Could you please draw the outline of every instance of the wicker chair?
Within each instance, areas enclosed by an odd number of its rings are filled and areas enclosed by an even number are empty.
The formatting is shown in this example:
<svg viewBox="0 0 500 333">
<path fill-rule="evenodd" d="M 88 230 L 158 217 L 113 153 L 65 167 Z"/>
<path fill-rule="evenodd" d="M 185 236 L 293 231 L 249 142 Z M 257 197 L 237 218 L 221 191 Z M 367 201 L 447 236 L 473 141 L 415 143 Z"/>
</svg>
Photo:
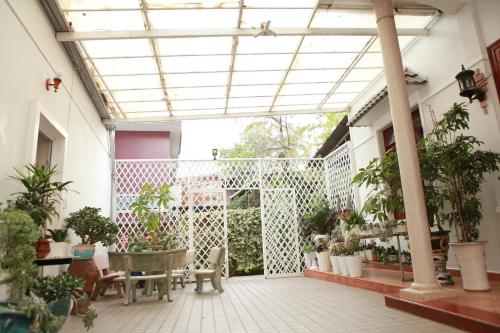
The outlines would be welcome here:
<svg viewBox="0 0 500 333">
<path fill-rule="evenodd" d="M 220 293 L 224 292 L 221 281 L 223 267 L 225 255 L 225 247 L 218 248 L 212 248 L 209 255 L 207 262 L 213 266 L 209 269 L 204 269 L 192 271 L 195 276 L 196 274 L 196 281 L 197 285 L 195 291 L 197 294 L 202 293 L 203 289 L 203 281 L 206 279 L 210 279 L 213 288 L 218 290 Z"/>
</svg>

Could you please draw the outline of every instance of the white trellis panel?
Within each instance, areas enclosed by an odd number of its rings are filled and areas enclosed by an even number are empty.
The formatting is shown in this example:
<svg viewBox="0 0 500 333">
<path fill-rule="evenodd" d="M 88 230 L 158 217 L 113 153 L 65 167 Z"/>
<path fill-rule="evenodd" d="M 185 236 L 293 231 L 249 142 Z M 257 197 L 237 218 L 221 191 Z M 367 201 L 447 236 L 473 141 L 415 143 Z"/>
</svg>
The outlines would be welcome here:
<svg viewBox="0 0 500 333">
<path fill-rule="evenodd" d="M 163 229 L 173 232 L 182 246 L 197 250 L 196 263 L 198 267 L 207 268 L 206 257 L 210 248 L 214 246 L 227 246 L 227 190 L 255 189 L 261 191 L 261 210 L 262 218 L 271 219 L 281 219 L 281 224 L 266 223 L 263 233 L 268 239 L 263 258 L 269 258 L 270 252 L 275 258 L 279 249 L 289 251 L 300 249 L 305 242 L 300 221 L 302 216 L 310 210 L 312 200 L 319 196 L 327 196 L 332 204 L 335 197 L 339 196 L 345 206 L 346 193 L 351 193 L 350 184 L 351 177 L 350 168 L 349 147 L 345 144 L 325 159 L 235 159 L 207 160 L 116 160 L 114 184 L 115 188 L 115 217 L 119 230 L 117 250 L 126 251 L 128 237 L 135 237 L 143 233 L 137 219 L 129 209 L 129 205 L 136 200 L 139 191 L 143 184 L 151 183 L 157 186 L 166 183 L 172 184 L 172 191 L 175 198 L 163 212 Z M 280 272 L 278 266 L 274 267 L 268 266 L 269 277 L 284 274 L 297 274 L 296 259 L 299 263 L 299 272 L 304 266 L 303 257 L 293 252 L 290 267 L 286 266 Z M 274 228 L 282 228 L 289 234 L 278 242 L 272 239 Z M 286 209 L 276 210 L 281 205 L 288 205 Z M 227 263 L 228 251 L 226 251 L 226 275 L 228 267 Z"/>
<path fill-rule="evenodd" d="M 299 244 L 298 220 L 295 199 L 295 193 L 294 189 L 263 189 L 261 192 L 261 215 L 263 235 L 264 269 L 264 277 L 271 278 L 291 276 L 297 276 L 301 274 L 301 258 Z"/>
<path fill-rule="evenodd" d="M 331 153 L 324 159 L 325 163 L 325 173 L 328 199 L 331 205 L 335 205 L 336 200 L 340 199 L 340 205 L 342 209 L 346 208 L 347 198 L 350 197 L 353 208 L 355 205 L 353 198 L 352 175 L 350 151 L 350 142 L 347 142 Z"/>
</svg>

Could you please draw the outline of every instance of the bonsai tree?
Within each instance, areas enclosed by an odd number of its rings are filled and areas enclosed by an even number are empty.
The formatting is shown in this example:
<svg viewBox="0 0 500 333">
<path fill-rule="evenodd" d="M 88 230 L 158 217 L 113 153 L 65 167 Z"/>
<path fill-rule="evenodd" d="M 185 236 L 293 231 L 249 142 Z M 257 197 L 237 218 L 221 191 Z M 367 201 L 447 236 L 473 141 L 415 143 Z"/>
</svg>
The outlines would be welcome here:
<svg viewBox="0 0 500 333">
<path fill-rule="evenodd" d="M 71 181 L 63 182 L 53 181 L 53 177 L 59 173 L 56 170 L 56 166 L 49 168 L 32 164 L 25 165 L 25 172 L 15 169 L 17 174 L 14 176 L 10 176 L 10 178 L 17 181 L 23 185 L 25 190 L 21 192 L 14 193 L 16 196 L 15 200 L 11 203 L 15 208 L 20 209 L 28 213 L 36 224 L 40 227 L 44 236 L 46 230 L 47 224 L 52 222 L 52 219 L 59 216 L 56 206 L 60 203 L 61 197 L 61 192 L 68 190 L 68 185 L 72 183 Z"/>
<path fill-rule="evenodd" d="M 330 234 L 338 220 L 336 211 L 330 208 L 327 200 L 323 197 L 317 198 L 312 202 L 311 210 L 303 215 L 303 223 L 305 223 L 305 231 L 308 235 L 312 234 L 321 235 L 330 235 Z"/>
<path fill-rule="evenodd" d="M 499 170 L 500 154 L 495 152 L 477 149 L 484 143 L 475 137 L 462 133 L 469 128 L 469 115 L 464 104 L 455 103 L 443 116 L 438 122 L 433 114 L 435 127 L 424 140 L 422 146 L 425 150 L 426 160 L 435 162 L 434 174 L 436 175 L 434 203 L 437 209 L 437 223 L 446 223 L 455 228 L 457 237 L 459 242 L 469 242 L 477 240 L 479 236 L 478 227 L 482 218 L 481 203 L 478 197 L 482 184 L 485 180 L 485 175 Z"/>
<path fill-rule="evenodd" d="M 84 208 L 76 212 L 71 213 L 69 217 L 65 219 L 67 228 L 73 229 L 76 235 L 81 238 L 81 243 L 85 245 L 91 245 L 100 242 L 105 246 L 109 246 L 115 243 L 117 234 L 119 230 L 116 224 L 112 222 L 110 218 L 100 215 L 101 208 L 85 207 Z"/>
</svg>

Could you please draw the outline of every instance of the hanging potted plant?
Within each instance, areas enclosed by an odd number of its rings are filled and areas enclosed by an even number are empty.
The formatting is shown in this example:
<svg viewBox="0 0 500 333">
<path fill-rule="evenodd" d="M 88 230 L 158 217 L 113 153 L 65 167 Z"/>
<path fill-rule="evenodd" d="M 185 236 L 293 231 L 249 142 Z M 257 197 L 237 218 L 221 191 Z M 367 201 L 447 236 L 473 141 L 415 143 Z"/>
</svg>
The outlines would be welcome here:
<svg viewBox="0 0 500 333">
<path fill-rule="evenodd" d="M 35 244 L 38 258 L 44 258 L 50 253 L 50 240 L 46 233 L 48 224 L 50 224 L 55 217 L 59 217 L 58 206 L 61 201 L 61 193 L 68 190 L 68 185 L 73 182 L 60 182 L 52 180 L 58 173 L 55 166 L 51 168 L 30 164 L 25 166 L 25 172 L 15 169 L 17 174 L 14 176 L 10 176 L 10 178 L 22 184 L 24 191 L 13 193 L 16 197 L 9 205 L 28 213 L 40 230 L 40 238 Z"/>
<path fill-rule="evenodd" d="M 73 246 L 72 251 L 73 255 L 78 257 L 87 259 L 92 258 L 95 252 L 95 244 L 100 241 L 105 246 L 109 246 L 116 242 L 116 236 L 118 232 L 118 228 L 116 224 L 112 222 L 110 218 L 100 215 L 101 208 L 85 207 L 84 208 L 76 212 L 71 213 L 69 217 L 65 219 L 66 227 L 73 230 L 77 236 L 79 236 L 81 240 L 81 244 Z"/>
<path fill-rule="evenodd" d="M 483 143 L 473 136 L 466 135 L 462 132 L 468 129 L 469 115 L 463 103 L 455 103 L 443 116 L 439 121 L 434 120 L 435 124 L 434 128 L 424 141 L 427 158 L 436 162 L 437 174 L 437 181 L 435 185 L 436 199 L 438 209 L 437 216 L 438 223 L 446 223 L 455 230 L 458 242 L 451 244 L 460 267 L 464 290 L 489 290 L 485 253 L 485 241 L 479 241 L 479 232 L 478 227 L 482 219 L 481 204 L 478 195 L 487 174 L 494 172 L 498 172 L 500 163 L 500 154 L 490 151 L 478 150 Z"/>
</svg>

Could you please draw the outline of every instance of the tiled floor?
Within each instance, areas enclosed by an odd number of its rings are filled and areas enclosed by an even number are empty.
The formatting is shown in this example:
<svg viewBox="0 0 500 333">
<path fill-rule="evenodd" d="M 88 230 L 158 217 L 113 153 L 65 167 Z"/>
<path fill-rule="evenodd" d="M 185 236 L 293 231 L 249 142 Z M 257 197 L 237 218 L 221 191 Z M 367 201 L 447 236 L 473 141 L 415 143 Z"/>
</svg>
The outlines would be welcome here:
<svg viewBox="0 0 500 333">
<path fill-rule="evenodd" d="M 174 302 L 158 301 L 156 297 L 139 296 L 138 302 L 126 307 L 116 296 L 112 295 L 101 298 L 94 303 L 99 315 L 91 332 L 99 333 L 128 332 L 201 332 L 205 333 L 218 332 L 371 332 L 417 332 L 421 333 L 432 332 L 446 333 L 459 331 L 437 323 L 385 307 L 383 298 L 381 294 L 314 279 L 304 278 L 289 278 L 265 280 L 261 276 L 260 277 L 234 278 L 224 281 L 225 293 L 221 294 L 214 291 L 207 292 L 202 295 L 194 294 L 192 284 L 173 292 Z M 85 332 L 78 318 L 69 317 L 62 332 Z M 210 290 L 209 285 L 205 283 L 205 290 Z"/>
</svg>

